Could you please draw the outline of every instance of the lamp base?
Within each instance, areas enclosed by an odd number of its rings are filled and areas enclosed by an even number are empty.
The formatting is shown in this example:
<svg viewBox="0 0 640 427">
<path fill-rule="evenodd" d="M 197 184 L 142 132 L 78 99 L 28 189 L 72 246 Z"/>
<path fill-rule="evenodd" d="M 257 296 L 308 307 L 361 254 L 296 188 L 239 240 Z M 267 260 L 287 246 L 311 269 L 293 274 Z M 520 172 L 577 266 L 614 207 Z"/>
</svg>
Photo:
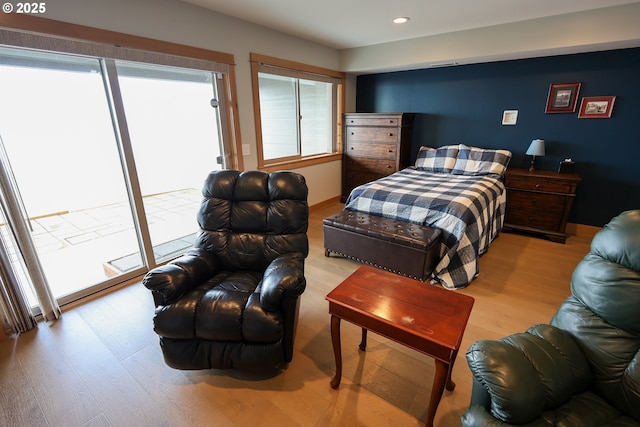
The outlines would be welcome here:
<svg viewBox="0 0 640 427">
<path fill-rule="evenodd" d="M 533 156 L 531 162 L 530 166 L 528 170 L 531 171 L 535 171 L 535 156 Z"/>
</svg>

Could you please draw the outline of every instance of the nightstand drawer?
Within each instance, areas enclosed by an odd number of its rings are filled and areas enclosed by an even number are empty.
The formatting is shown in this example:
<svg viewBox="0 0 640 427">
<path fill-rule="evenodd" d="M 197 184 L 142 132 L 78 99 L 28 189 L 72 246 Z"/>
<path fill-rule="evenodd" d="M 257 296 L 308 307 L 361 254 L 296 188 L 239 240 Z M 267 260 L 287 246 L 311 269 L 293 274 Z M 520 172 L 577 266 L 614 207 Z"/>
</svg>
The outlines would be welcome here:
<svg viewBox="0 0 640 427">
<path fill-rule="evenodd" d="M 559 231 L 561 223 L 562 216 L 554 213 L 543 211 L 520 209 L 507 209 L 505 220 L 505 224 L 521 226 L 544 230 Z"/>
<path fill-rule="evenodd" d="M 507 200 L 508 208 L 531 210 L 531 209 L 540 210 L 557 213 L 559 214 L 563 212 L 565 206 L 566 196 L 547 194 L 525 191 L 520 191 L 509 189 L 507 192 Z"/>
<path fill-rule="evenodd" d="M 565 193 L 569 194 L 575 192 L 575 184 L 559 181 L 554 181 L 536 177 L 532 178 L 510 177 L 507 176 L 505 182 L 506 187 L 509 188 L 538 191 L 544 192 Z"/>
</svg>

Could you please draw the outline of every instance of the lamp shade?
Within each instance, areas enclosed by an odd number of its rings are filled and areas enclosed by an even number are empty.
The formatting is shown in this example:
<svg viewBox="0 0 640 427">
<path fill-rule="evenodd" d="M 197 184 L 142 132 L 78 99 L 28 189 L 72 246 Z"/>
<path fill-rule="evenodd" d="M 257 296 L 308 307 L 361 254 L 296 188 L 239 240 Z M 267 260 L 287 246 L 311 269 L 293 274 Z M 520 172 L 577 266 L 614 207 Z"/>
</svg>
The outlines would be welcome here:
<svg viewBox="0 0 640 427">
<path fill-rule="evenodd" d="M 527 151 L 526 152 L 527 155 L 540 156 L 544 156 L 545 154 L 545 144 L 544 146 L 545 141 L 540 139 L 533 139 Z"/>
</svg>

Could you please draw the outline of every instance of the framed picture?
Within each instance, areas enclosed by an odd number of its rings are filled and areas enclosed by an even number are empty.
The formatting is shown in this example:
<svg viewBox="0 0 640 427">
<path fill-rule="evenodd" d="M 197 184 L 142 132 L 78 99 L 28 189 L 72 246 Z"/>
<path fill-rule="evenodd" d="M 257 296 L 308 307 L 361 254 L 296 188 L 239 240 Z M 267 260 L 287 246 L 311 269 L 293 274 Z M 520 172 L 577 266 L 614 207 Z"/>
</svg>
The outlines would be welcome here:
<svg viewBox="0 0 640 427">
<path fill-rule="evenodd" d="M 610 118 L 615 100 L 616 96 L 599 96 L 595 97 L 583 97 L 582 99 L 578 117 L 581 118 Z"/>
<path fill-rule="evenodd" d="M 517 122 L 518 110 L 506 110 L 503 112 L 502 125 L 515 125 Z"/>
<path fill-rule="evenodd" d="M 575 83 L 551 84 L 548 95 L 548 98 L 545 113 L 571 113 L 575 112 L 579 91 L 582 83 Z"/>
</svg>

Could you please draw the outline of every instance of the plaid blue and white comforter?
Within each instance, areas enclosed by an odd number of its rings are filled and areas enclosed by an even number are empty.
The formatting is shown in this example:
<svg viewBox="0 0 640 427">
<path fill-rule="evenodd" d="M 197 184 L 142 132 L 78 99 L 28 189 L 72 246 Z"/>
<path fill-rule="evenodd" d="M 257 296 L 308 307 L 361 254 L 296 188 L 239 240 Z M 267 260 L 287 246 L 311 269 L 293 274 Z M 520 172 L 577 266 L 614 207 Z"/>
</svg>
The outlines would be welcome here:
<svg viewBox="0 0 640 427">
<path fill-rule="evenodd" d="M 450 289 L 466 287 L 479 273 L 479 256 L 488 250 L 490 244 L 503 227 L 504 219 L 506 192 L 502 180 L 492 176 L 472 176 L 441 173 L 430 173 L 410 168 L 406 168 L 391 175 L 354 188 L 345 204 L 346 209 L 422 224 L 442 230 L 442 243 L 440 253 L 440 260 L 433 273 L 433 280 Z"/>
</svg>

